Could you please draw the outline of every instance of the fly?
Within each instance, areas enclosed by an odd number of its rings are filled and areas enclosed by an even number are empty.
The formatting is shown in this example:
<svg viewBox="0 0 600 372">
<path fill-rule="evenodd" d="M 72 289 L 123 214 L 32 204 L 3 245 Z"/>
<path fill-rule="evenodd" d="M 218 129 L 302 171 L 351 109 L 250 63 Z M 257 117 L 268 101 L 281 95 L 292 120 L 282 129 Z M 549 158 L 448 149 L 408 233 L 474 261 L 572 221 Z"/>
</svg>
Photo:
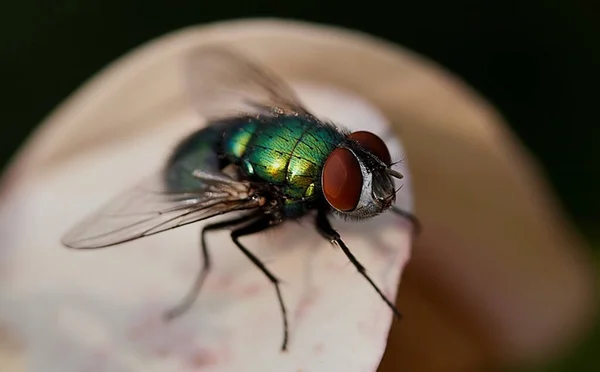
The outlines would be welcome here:
<svg viewBox="0 0 600 372">
<path fill-rule="evenodd" d="M 367 131 L 352 132 L 318 118 L 303 106 L 292 90 L 280 79 L 251 61 L 232 51 L 215 47 L 205 47 L 194 50 L 186 60 L 187 85 L 196 109 L 210 124 L 191 134 L 180 143 L 158 173 L 130 191 L 122 194 L 70 231 L 63 239 L 64 246 L 77 249 L 92 249 L 112 246 L 152 235 L 220 215 L 239 212 L 236 217 L 205 225 L 201 231 L 200 247 L 203 264 L 193 285 L 181 302 L 166 313 L 168 320 L 177 317 L 190 308 L 198 296 L 212 264 L 205 238 L 209 231 L 231 229 L 231 240 L 242 252 L 271 282 L 276 292 L 283 320 L 283 337 L 282 350 L 286 350 L 288 341 L 287 311 L 281 294 L 278 278 L 240 242 L 240 238 L 261 232 L 292 219 L 297 219 L 316 211 L 315 226 L 320 235 L 341 249 L 358 271 L 370 284 L 398 318 L 402 316 L 393 303 L 384 295 L 330 224 L 329 217 L 333 215 L 349 220 L 364 220 L 382 213 L 389 209 L 417 224 L 416 218 L 408 212 L 392 207 L 397 197 L 393 178 L 400 179 L 404 176 L 393 169 L 389 150 L 381 138 Z"/>
</svg>

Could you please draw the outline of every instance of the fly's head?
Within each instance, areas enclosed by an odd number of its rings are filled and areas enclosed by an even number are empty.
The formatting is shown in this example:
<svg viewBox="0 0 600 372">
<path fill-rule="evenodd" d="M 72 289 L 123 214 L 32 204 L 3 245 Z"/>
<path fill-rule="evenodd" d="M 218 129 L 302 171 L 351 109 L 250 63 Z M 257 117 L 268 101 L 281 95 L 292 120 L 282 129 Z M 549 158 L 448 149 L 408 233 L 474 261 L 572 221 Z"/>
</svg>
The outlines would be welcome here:
<svg viewBox="0 0 600 372">
<path fill-rule="evenodd" d="M 321 184 L 325 199 L 338 215 L 345 218 L 361 220 L 372 217 L 385 211 L 392 206 L 396 198 L 396 190 L 393 178 L 403 179 L 403 174 L 391 169 L 391 159 L 389 151 L 383 140 L 375 134 L 365 131 L 357 131 L 348 135 L 348 140 L 335 149 L 326 160 L 322 171 Z"/>
</svg>

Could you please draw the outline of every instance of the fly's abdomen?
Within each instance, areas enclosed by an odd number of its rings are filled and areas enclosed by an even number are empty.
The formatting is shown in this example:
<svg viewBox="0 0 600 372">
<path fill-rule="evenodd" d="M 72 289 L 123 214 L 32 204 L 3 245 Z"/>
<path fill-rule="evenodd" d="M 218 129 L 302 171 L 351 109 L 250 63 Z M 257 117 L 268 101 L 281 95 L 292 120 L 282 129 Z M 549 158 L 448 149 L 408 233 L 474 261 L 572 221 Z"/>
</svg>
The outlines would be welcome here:
<svg viewBox="0 0 600 372">
<path fill-rule="evenodd" d="M 235 119 L 216 122 L 192 134 L 178 145 L 167 164 L 165 172 L 165 178 L 169 187 L 174 190 L 185 191 L 187 190 L 192 191 L 198 188 L 200 181 L 194 175 L 194 170 L 200 170 L 211 173 L 218 173 L 224 165 L 223 152 L 223 148 L 227 143 L 223 143 L 224 137 L 224 133 L 237 133 L 236 129 L 249 120 Z M 241 145 L 233 145 L 231 151 L 241 151 Z"/>
<path fill-rule="evenodd" d="M 214 127 L 207 127 L 192 134 L 177 147 L 169 160 L 165 169 L 165 180 L 168 186 L 171 190 L 184 191 L 192 191 L 198 188 L 198 179 L 194 177 L 193 172 L 198 169 L 204 170 L 210 172 L 214 172 L 219 170 L 219 161 L 216 150 L 217 145 L 220 137 L 219 130 Z"/>
</svg>

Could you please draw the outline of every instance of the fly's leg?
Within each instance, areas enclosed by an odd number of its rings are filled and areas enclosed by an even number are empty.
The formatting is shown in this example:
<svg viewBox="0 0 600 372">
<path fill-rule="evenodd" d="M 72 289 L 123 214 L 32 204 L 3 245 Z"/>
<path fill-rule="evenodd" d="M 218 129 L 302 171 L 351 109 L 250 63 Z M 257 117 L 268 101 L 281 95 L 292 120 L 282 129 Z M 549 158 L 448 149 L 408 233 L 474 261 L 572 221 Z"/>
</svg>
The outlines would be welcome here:
<svg viewBox="0 0 600 372">
<path fill-rule="evenodd" d="M 396 214 L 406 219 L 412 223 L 414 228 L 415 234 L 418 235 L 420 234 L 422 229 L 421 226 L 420 222 L 417 217 L 413 214 L 409 212 L 399 208 L 395 206 L 392 206 L 391 211 Z"/>
<path fill-rule="evenodd" d="M 193 285 L 184 298 L 174 307 L 165 313 L 165 319 L 170 320 L 183 314 L 191 307 L 198 297 L 204 282 L 209 272 L 211 265 L 210 255 L 209 254 L 205 239 L 205 234 L 210 231 L 220 230 L 246 222 L 256 217 L 256 215 L 246 215 L 244 216 L 207 225 L 202 228 L 201 235 L 201 246 L 202 268 L 200 269 Z"/>
<path fill-rule="evenodd" d="M 235 230 L 230 234 L 233 241 L 237 246 L 267 277 L 274 287 L 277 295 L 283 319 L 284 335 L 281 351 L 287 351 L 288 335 L 288 324 L 286 308 L 284 304 L 279 285 L 279 281 L 264 265 L 259 259 L 240 243 L 238 239 L 243 236 L 251 235 L 265 230 L 273 226 L 269 222 L 267 219 L 260 219 L 248 225 Z"/>
<path fill-rule="evenodd" d="M 326 216 L 325 213 L 319 211 L 316 218 L 316 227 L 318 231 L 322 236 L 331 241 L 331 243 L 339 247 L 362 276 L 366 279 L 397 317 L 402 318 L 401 314 L 394 304 L 388 299 L 368 275 L 364 267 L 351 252 L 342 240 L 338 232 L 334 230 Z"/>
</svg>

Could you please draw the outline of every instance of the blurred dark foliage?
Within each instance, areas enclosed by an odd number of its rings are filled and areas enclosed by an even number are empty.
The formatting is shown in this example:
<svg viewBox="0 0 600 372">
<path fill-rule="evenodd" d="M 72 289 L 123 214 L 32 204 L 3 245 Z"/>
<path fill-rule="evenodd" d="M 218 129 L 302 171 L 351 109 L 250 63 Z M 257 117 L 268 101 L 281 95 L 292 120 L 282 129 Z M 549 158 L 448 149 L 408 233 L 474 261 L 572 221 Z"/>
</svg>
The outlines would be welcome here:
<svg viewBox="0 0 600 372">
<path fill-rule="evenodd" d="M 600 5 L 592 0 L 558 1 L 465 1 L 393 2 L 377 1 L 359 2 L 287 1 L 182 1 L 151 0 L 143 1 L 121 0 L 88 1 L 64 0 L 5 1 L 0 7 L 2 106 L 0 166 L 4 166 L 24 139 L 49 112 L 94 73 L 119 56 L 148 40 L 185 26 L 241 17 L 283 17 L 339 25 L 364 31 L 403 45 L 433 59 L 464 79 L 497 106 L 516 132 L 539 159 L 568 211 L 580 227 L 592 235 L 600 222 L 600 196 L 600 176 L 598 170 L 600 155 L 600 129 L 597 113 L 600 21 Z"/>
</svg>

